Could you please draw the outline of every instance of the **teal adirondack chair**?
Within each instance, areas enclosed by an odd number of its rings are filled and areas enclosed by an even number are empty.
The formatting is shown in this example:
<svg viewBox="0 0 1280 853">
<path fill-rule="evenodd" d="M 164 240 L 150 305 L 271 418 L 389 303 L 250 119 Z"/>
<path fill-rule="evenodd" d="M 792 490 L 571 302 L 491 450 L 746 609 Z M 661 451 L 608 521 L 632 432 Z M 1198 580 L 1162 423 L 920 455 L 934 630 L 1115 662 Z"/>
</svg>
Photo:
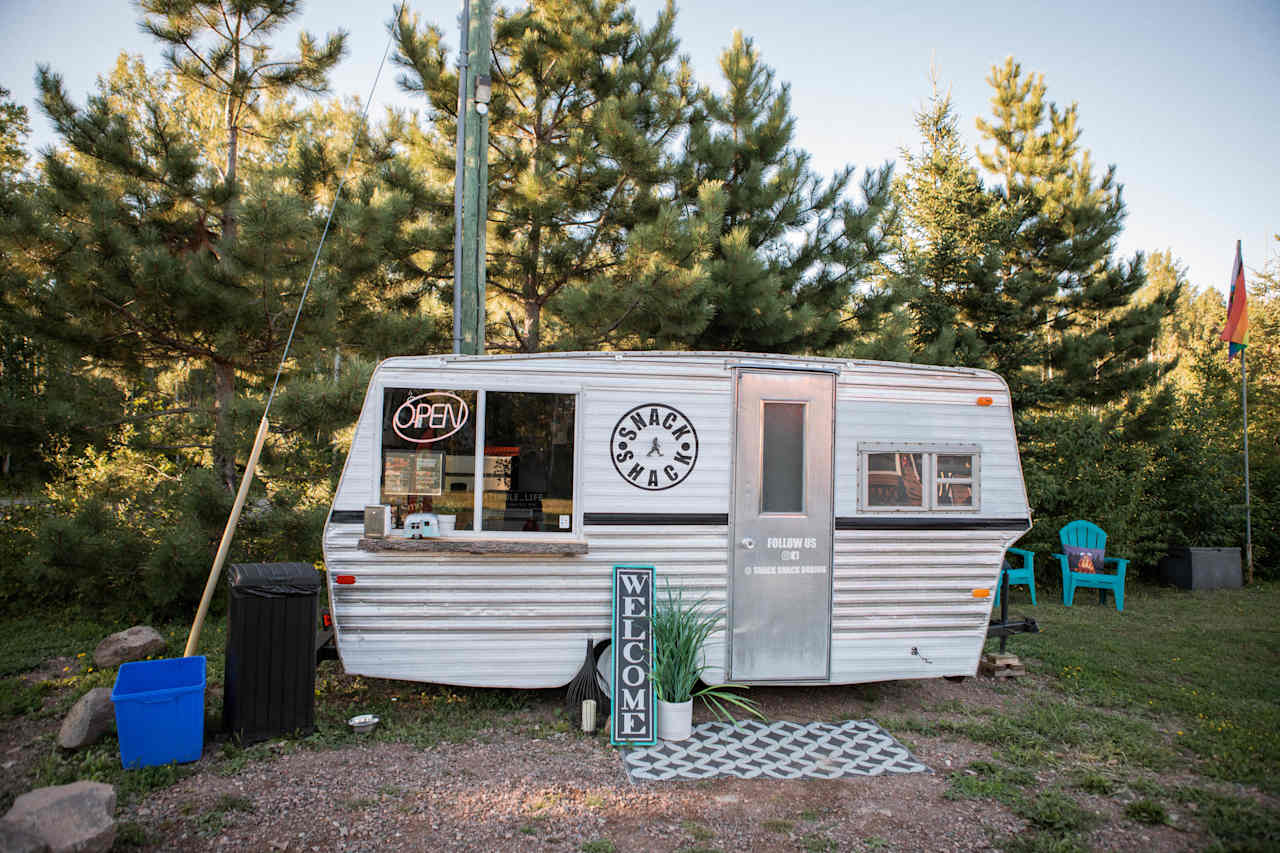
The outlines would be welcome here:
<svg viewBox="0 0 1280 853">
<path fill-rule="evenodd" d="M 1007 549 L 1009 554 L 1021 557 L 1022 565 L 1017 567 L 1002 568 L 1002 575 L 997 583 L 993 606 L 998 607 L 1003 586 L 1003 575 L 1007 575 L 1009 584 L 1024 584 L 1028 586 L 1033 607 L 1036 603 L 1034 572 L 1034 552 L 1011 547 Z"/>
<path fill-rule="evenodd" d="M 1105 557 L 1105 565 L 1116 564 L 1116 574 L 1077 572 L 1071 571 L 1066 555 L 1055 553 L 1062 571 L 1064 604 L 1069 607 L 1073 604 L 1074 592 L 1077 587 L 1097 588 L 1102 593 L 1108 590 L 1113 593 L 1117 611 L 1123 611 L 1125 576 L 1129 559 Z M 1060 540 L 1063 546 L 1083 547 L 1105 549 L 1107 534 L 1098 526 L 1088 521 L 1075 520 L 1060 530 Z"/>
</svg>

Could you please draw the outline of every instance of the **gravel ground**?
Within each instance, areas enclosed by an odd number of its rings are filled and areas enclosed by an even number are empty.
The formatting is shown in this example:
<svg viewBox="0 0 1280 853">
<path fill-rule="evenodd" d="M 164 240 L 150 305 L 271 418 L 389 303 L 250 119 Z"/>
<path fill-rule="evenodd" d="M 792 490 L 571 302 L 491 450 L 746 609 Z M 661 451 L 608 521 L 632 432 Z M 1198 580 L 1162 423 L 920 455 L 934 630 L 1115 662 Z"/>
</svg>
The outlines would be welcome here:
<svg viewBox="0 0 1280 853">
<path fill-rule="evenodd" d="M 839 780 L 719 780 L 630 783 L 617 752 L 602 738 L 517 724 L 482 731 L 468 741 L 421 748 L 377 739 L 333 749 L 309 749 L 280 741 L 264 752 L 270 756 L 234 766 L 212 745 L 184 780 L 131 801 L 124 797 L 116 815 L 121 832 L 116 849 L 332 851 L 433 850 L 659 851 L 830 850 L 970 851 L 994 849 L 1025 829 L 1025 822 L 994 800 L 948 799 L 949 775 L 990 756 L 990 748 L 959 739 L 892 732 L 935 772 Z M 878 715 L 928 714 L 939 706 L 1000 707 L 1023 701 L 1032 681 L 1013 687 L 974 679 L 961 683 L 929 680 L 846 687 L 753 689 L 771 719 L 803 721 L 874 718 Z M 1097 850 L 1203 850 L 1205 837 L 1168 826 L 1147 827 L 1122 818 L 1123 802 L 1079 794 L 1080 804 L 1109 818 L 1088 840 Z M 60 720 L 20 717 L 0 733 L 6 789 L 23 790 Z M 558 694 L 539 690 L 521 719 L 554 722 Z"/>
<path fill-rule="evenodd" d="M 634 785 L 627 781 L 616 753 L 597 740 L 562 734 L 539 740 L 494 733 L 472 742 L 419 750 L 396 744 L 290 754 L 227 778 L 203 772 L 148 798 L 123 819 L 137 821 L 159 850 L 336 850 L 357 851 L 448 849 L 468 852 L 518 848 L 578 852 L 585 843 L 608 838 L 619 850 L 672 850 L 691 847 L 731 850 L 862 849 L 868 842 L 902 850 L 986 850 L 991 836 L 1015 831 L 1021 822 L 972 800 L 944 801 L 945 778 L 934 773 L 838 781 L 722 780 Z M 197 816 L 243 797 L 254 811 L 227 810 L 225 827 L 210 833 Z"/>
</svg>

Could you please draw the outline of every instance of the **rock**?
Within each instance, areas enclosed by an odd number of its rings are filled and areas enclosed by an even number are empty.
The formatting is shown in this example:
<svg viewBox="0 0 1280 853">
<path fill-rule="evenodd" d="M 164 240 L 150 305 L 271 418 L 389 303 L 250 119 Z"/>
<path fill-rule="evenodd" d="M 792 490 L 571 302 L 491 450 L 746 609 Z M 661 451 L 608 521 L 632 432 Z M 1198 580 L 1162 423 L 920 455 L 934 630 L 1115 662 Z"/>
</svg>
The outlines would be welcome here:
<svg viewBox="0 0 1280 853">
<path fill-rule="evenodd" d="M 77 749 L 95 743 L 114 726 L 115 719 L 110 687 L 93 688 L 77 702 L 65 718 L 57 737 L 57 745 L 65 749 Z"/>
<path fill-rule="evenodd" d="M 48 846 L 42 839 L 23 828 L 6 820 L 0 820 L 0 850 L 4 853 L 45 853 L 49 850 Z"/>
<path fill-rule="evenodd" d="M 113 815 L 116 803 L 116 794 L 113 786 L 97 782 L 81 781 L 65 785 L 41 788 L 19 796 L 3 821 L 37 837 L 47 844 L 51 853 L 106 853 L 113 845 L 116 833 Z"/>
<path fill-rule="evenodd" d="M 113 667 L 125 662 L 140 660 L 165 651 L 165 640 L 156 630 L 149 626 L 136 626 L 109 636 L 100 643 L 94 653 L 94 664 L 101 668 Z"/>
</svg>

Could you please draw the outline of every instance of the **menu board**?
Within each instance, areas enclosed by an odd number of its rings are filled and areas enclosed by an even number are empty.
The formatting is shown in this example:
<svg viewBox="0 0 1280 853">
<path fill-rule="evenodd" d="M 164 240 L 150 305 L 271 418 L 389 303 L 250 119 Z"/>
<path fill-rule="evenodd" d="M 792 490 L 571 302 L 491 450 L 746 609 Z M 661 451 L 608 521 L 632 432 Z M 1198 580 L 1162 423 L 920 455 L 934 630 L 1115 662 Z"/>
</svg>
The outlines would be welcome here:
<svg viewBox="0 0 1280 853">
<path fill-rule="evenodd" d="M 444 476 L 443 453 L 430 451 L 418 451 L 414 456 L 414 471 L 413 494 L 438 496 L 443 493 Z"/>
<path fill-rule="evenodd" d="M 396 451 L 386 450 L 384 454 L 383 492 L 388 495 L 441 495 L 443 491 L 443 453 L 430 451 Z"/>
</svg>

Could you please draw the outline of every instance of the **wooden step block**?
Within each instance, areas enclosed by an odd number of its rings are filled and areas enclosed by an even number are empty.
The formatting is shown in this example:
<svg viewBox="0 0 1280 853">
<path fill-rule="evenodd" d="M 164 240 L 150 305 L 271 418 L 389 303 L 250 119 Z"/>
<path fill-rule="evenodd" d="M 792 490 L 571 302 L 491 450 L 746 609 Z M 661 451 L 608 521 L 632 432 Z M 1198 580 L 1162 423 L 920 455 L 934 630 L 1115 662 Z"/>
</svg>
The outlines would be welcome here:
<svg viewBox="0 0 1280 853">
<path fill-rule="evenodd" d="M 982 655 L 979 665 L 979 672 L 982 676 L 997 678 L 1012 678 L 1025 675 L 1026 671 L 1024 666 L 1016 655 L 1004 653 Z"/>
</svg>

